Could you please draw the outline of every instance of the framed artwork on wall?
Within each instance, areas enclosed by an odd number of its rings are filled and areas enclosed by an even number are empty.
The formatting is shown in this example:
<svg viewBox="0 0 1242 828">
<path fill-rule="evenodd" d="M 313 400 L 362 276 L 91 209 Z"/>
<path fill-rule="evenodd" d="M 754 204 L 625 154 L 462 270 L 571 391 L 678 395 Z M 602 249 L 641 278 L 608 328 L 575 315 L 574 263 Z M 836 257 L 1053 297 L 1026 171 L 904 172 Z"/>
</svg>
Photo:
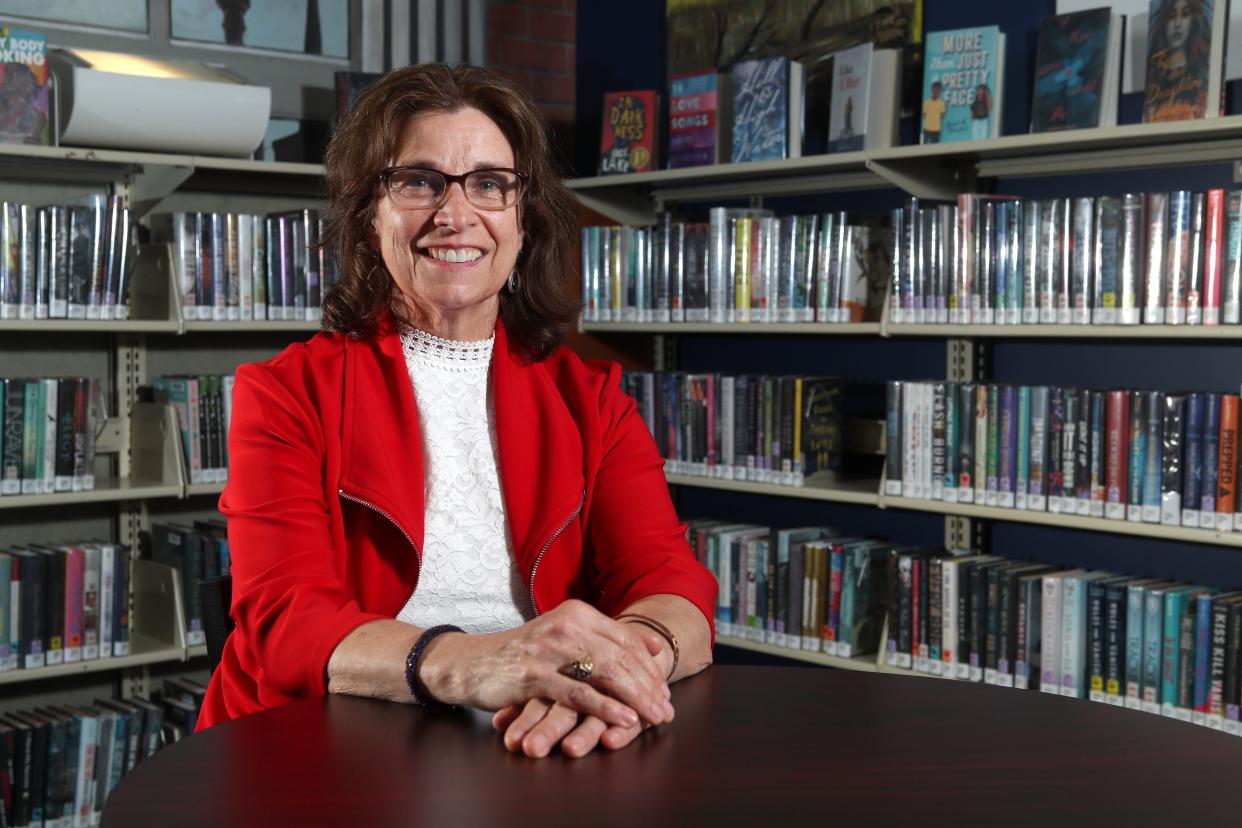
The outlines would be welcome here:
<svg viewBox="0 0 1242 828">
<path fill-rule="evenodd" d="M 175 39 L 347 59 L 349 38 L 349 17 L 348 0 L 265 0 L 253 3 L 248 0 L 170 0 L 171 37 Z"/>
</svg>

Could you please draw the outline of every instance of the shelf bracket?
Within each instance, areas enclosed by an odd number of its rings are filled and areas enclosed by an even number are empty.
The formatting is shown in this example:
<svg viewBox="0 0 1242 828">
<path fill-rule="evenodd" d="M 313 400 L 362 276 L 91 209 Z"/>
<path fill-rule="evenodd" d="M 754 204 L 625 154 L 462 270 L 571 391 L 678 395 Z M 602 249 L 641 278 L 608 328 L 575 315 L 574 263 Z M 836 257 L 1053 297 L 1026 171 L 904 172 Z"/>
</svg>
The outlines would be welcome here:
<svg viewBox="0 0 1242 828">
<path fill-rule="evenodd" d="M 963 192 L 963 182 L 956 171 L 939 166 L 933 161 L 898 162 L 890 161 L 879 162 L 868 158 L 865 163 L 868 170 L 898 188 L 918 198 L 944 200 L 955 200 L 958 193 Z"/>
<path fill-rule="evenodd" d="M 622 224 L 638 226 L 654 224 L 656 220 L 656 209 L 648 193 L 638 191 L 612 192 L 606 197 L 600 197 L 584 191 L 574 191 L 581 204 L 585 207 Z"/>
<path fill-rule="evenodd" d="M 183 184 L 195 170 L 192 166 L 147 164 L 142 166 L 138 171 L 127 176 L 126 187 L 128 197 L 127 203 L 135 217 L 139 218 L 154 210 L 160 203 Z"/>
</svg>

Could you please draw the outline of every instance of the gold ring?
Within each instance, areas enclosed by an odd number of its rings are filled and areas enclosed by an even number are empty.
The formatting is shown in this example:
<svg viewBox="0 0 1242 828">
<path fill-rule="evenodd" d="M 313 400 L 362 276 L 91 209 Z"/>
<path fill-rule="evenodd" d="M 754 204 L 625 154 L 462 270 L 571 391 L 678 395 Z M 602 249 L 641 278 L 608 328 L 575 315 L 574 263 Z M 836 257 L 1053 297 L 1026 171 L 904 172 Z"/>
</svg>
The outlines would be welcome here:
<svg viewBox="0 0 1242 828">
<path fill-rule="evenodd" d="M 593 662 L 591 656 L 588 654 L 579 659 L 572 662 L 569 666 L 570 675 L 575 679 L 580 681 L 584 681 L 590 678 L 593 672 Z"/>
</svg>

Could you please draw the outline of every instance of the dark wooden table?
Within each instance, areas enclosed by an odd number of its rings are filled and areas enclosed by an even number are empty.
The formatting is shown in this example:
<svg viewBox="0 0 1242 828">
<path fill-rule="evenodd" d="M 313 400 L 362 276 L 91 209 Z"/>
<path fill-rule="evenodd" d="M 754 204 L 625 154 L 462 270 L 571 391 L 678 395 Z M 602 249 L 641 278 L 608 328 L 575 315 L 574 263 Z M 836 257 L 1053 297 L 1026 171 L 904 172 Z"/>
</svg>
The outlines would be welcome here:
<svg viewBox="0 0 1242 828">
<path fill-rule="evenodd" d="M 129 774 L 113 793 L 103 814 L 103 828 L 330 825 L 334 826 L 569 825 L 772 825 L 793 818 L 805 825 L 975 824 L 980 825 L 1242 825 L 1242 739 L 1139 712 L 1041 694 L 939 680 L 794 667 L 717 667 L 673 687 L 677 719 L 619 752 L 532 760 L 506 752 L 483 713 L 437 714 L 402 705 L 345 697 L 307 700 L 219 726 L 162 751 Z"/>
</svg>

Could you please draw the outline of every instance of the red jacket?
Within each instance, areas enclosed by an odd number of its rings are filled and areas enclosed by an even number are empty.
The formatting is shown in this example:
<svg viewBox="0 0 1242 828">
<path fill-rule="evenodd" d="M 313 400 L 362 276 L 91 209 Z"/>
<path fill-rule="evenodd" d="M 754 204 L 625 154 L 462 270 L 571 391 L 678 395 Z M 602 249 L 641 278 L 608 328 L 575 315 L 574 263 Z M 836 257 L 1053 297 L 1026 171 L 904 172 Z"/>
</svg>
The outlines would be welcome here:
<svg viewBox="0 0 1242 828">
<path fill-rule="evenodd" d="M 394 619 L 416 586 L 423 540 L 424 476 L 418 415 L 399 336 L 390 318 L 370 340 L 323 332 L 264 363 L 240 366 L 236 374 L 229 446 L 231 474 L 219 506 L 228 519 L 233 588 L 231 614 L 236 623 L 208 689 L 197 729 L 326 691 L 326 666 L 337 644 L 358 625 L 377 619 Z M 717 583 L 694 559 L 672 505 L 656 447 L 632 399 L 620 390 L 617 364 L 583 362 L 563 348 L 542 362 L 527 363 L 509 348 L 503 326 L 498 324 L 491 366 L 501 486 L 517 564 L 526 578 L 535 612 L 543 612 L 571 597 L 589 601 L 611 616 L 645 596 L 674 592 L 695 603 L 711 626 Z"/>
</svg>

